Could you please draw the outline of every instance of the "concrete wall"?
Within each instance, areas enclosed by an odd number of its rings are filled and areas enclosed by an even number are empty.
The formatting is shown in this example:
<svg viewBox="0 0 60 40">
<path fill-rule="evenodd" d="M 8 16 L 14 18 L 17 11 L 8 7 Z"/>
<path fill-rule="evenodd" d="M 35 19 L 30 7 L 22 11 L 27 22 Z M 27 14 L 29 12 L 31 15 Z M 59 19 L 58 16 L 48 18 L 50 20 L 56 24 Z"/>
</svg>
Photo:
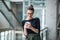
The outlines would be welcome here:
<svg viewBox="0 0 60 40">
<path fill-rule="evenodd" d="M 0 8 L 6 16 L 11 23 L 14 27 L 14 28 L 18 28 L 19 27 L 20 29 L 20 23 L 19 25 L 17 21 L 14 16 L 13 14 L 12 16 L 12 12 L 8 11 L 8 10 L 2 2 L 0 2 L 1 3 L 0 7 L 2 8 Z M 9 1 L 8 2 L 9 4 Z M 7 5 L 8 5 L 8 4 L 7 3 Z M 6 23 L 6 22 L 5 21 L 5 23 Z"/>
<path fill-rule="evenodd" d="M 16 15 L 17 12 L 16 7 L 16 3 L 15 2 L 11 2 L 11 8 Z"/>
<path fill-rule="evenodd" d="M 21 26 L 22 17 L 23 11 L 23 2 L 11 2 L 11 7 L 16 16 L 20 23 Z"/>
<path fill-rule="evenodd" d="M 47 0 L 46 3 L 47 1 L 46 12 L 46 22 L 48 29 L 48 40 L 56 40 L 56 16 L 57 10 L 57 6 L 56 2 L 58 1 L 54 0 Z"/>
<path fill-rule="evenodd" d="M 0 11 L 0 29 L 10 28 L 10 25 L 1 13 Z"/>
</svg>

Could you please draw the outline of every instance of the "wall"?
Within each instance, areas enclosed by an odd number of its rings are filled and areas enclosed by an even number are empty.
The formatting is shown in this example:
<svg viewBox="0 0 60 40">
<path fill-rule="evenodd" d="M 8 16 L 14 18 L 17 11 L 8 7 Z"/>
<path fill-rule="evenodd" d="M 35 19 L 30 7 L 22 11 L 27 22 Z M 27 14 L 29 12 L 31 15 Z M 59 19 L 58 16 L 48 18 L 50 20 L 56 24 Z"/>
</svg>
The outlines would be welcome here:
<svg viewBox="0 0 60 40">
<path fill-rule="evenodd" d="M 10 26 L 6 19 L 4 17 L 1 13 L 0 11 L 0 29 L 3 29 L 11 27 Z"/>
<path fill-rule="evenodd" d="M 57 6 L 56 2 L 58 1 L 55 0 L 46 0 L 47 4 L 45 5 L 47 5 L 46 10 L 46 22 L 48 29 L 48 40 L 56 40 L 56 16 L 57 10 Z"/>
</svg>

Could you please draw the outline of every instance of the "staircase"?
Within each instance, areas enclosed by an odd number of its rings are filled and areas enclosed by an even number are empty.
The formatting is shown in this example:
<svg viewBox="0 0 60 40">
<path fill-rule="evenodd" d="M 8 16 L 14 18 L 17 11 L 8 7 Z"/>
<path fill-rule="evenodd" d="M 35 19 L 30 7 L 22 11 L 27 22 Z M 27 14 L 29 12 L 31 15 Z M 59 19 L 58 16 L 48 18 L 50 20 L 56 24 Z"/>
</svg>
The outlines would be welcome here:
<svg viewBox="0 0 60 40">
<path fill-rule="evenodd" d="M 5 1 L 1 1 L 0 4 L 1 5 L 0 8 L 2 10 L 0 10 L 4 16 L 5 16 L 8 21 L 12 26 L 13 29 L 17 29 L 21 27 L 21 23 L 18 19 L 15 14 L 12 10 L 13 9 L 10 9 L 8 5 L 7 5 Z M 10 2 L 9 1 L 9 3 L 10 3 Z"/>
</svg>

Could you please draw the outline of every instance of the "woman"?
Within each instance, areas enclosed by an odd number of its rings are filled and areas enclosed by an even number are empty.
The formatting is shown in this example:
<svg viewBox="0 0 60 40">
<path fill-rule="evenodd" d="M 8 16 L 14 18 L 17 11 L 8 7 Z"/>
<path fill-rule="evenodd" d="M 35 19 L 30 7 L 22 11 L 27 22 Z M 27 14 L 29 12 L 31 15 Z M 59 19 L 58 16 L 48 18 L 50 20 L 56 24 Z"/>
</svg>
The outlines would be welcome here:
<svg viewBox="0 0 60 40">
<path fill-rule="evenodd" d="M 31 4 L 27 9 L 27 18 L 26 19 L 22 21 L 22 26 L 24 31 L 24 35 L 25 35 L 27 40 L 40 40 L 40 22 L 39 18 L 33 18 L 34 10 L 33 6 Z"/>
</svg>

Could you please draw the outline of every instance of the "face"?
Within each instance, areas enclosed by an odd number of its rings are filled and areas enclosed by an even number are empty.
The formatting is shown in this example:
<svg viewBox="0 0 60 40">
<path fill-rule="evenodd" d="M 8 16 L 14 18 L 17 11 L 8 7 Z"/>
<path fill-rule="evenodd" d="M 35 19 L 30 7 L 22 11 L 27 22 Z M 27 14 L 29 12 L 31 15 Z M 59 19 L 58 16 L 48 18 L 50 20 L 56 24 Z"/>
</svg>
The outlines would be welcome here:
<svg viewBox="0 0 60 40">
<path fill-rule="evenodd" d="M 33 11 L 31 10 L 27 10 L 27 17 L 32 17 L 33 15 Z"/>
</svg>

